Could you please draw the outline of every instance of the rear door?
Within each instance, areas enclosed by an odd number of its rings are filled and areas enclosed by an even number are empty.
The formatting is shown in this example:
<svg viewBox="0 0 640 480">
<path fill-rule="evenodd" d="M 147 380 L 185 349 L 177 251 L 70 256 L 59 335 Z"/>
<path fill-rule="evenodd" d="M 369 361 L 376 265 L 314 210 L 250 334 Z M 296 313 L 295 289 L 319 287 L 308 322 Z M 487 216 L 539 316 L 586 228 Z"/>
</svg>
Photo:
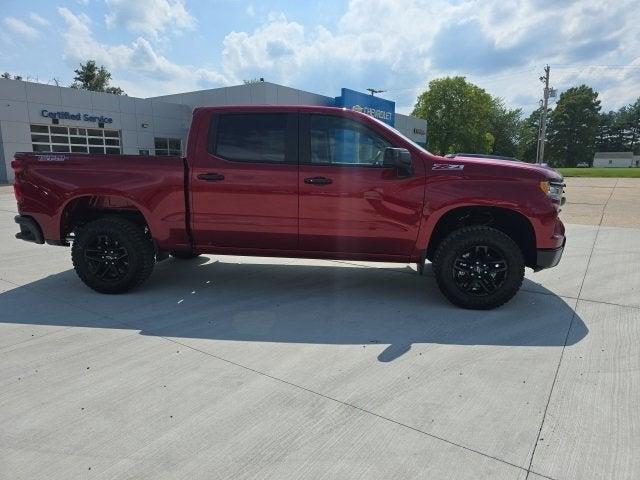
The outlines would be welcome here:
<svg viewBox="0 0 640 480">
<path fill-rule="evenodd" d="M 397 146 L 382 134 L 353 119 L 329 114 L 300 113 L 301 138 L 300 145 L 300 225 L 300 249 L 308 251 L 353 253 L 409 257 L 413 251 L 419 228 L 424 192 L 424 174 L 421 162 L 414 159 L 414 175 L 410 177 L 399 176 L 395 168 L 382 166 L 385 147 Z"/>
<path fill-rule="evenodd" d="M 190 180 L 192 232 L 197 247 L 203 250 L 219 247 L 286 250 L 297 248 L 298 223 L 298 112 L 276 112 L 258 110 L 211 114 L 206 143 L 200 140 L 192 167 Z"/>
</svg>

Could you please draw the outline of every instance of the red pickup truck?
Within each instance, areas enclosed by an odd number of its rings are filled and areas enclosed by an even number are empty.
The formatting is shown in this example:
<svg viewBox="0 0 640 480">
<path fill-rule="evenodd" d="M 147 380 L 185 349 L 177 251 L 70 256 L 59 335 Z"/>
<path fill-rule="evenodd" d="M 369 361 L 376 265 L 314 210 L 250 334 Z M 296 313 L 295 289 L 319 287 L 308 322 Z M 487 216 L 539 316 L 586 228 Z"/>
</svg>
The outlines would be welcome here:
<svg viewBox="0 0 640 480">
<path fill-rule="evenodd" d="M 563 178 L 551 169 L 520 162 L 458 156 L 450 158 L 433 155 L 385 124 L 369 116 L 349 110 L 314 106 L 227 106 L 194 110 L 185 157 L 73 154 L 17 153 L 13 162 L 20 240 L 69 246 L 75 270 L 82 281 L 98 292 L 121 293 L 138 286 L 151 274 L 155 262 L 171 256 L 182 259 L 207 254 L 295 257 L 417 263 L 420 273 L 429 259 L 441 291 L 452 303 L 466 308 L 487 309 L 501 305 L 513 297 L 523 281 L 525 265 L 536 270 L 557 265 L 565 244 L 564 226 L 557 216 L 563 199 Z"/>
</svg>

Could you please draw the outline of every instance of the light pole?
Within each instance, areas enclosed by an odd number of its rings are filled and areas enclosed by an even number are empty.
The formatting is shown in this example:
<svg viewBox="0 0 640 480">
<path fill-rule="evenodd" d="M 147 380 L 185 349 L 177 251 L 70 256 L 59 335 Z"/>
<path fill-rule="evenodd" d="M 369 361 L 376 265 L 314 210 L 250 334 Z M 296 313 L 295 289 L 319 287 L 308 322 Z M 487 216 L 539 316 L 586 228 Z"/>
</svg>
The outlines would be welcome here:
<svg viewBox="0 0 640 480">
<path fill-rule="evenodd" d="M 366 90 L 370 92 L 373 97 L 375 94 L 382 93 L 386 92 L 386 90 L 377 89 L 373 88 L 367 88 Z"/>
<path fill-rule="evenodd" d="M 546 65 L 544 69 L 545 74 L 539 78 L 545 84 L 542 105 L 543 110 L 542 110 L 540 127 L 539 131 L 538 146 L 536 158 L 536 163 L 541 164 L 543 163 L 546 138 L 547 114 L 549 97 L 555 97 L 556 94 L 554 89 L 549 89 L 550 70 L 550 66 Z"/>
</svg>

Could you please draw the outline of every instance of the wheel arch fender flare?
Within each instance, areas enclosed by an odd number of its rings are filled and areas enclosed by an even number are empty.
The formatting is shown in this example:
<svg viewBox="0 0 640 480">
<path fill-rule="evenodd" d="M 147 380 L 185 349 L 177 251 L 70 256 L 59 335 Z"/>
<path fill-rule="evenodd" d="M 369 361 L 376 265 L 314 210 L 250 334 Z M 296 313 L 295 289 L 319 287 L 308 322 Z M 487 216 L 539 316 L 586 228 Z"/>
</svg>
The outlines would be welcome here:
<svg viewBox="0 0 640 480">
<path fill-rule="evenodd" d="M 443 238 L 454 229 L 451 224 L 447 225 L 448 221 L 474 212 L 482 214 L 493 215 L 492 220 L 500 219 L 495 227 L 513 238 L 523 251 L 528 263 L 534 260 L 536 244 L 536 230 L 530 218 L 517 208 L 512 205 L 498 206 L 494 204 L 465 203 L 446 206 L 431 213 L 425 220 L 424 226 L 421 230 L 416 246 L 417 257 L 422 256 L 429 257 Z M 524 228 L 511 230 L 503 227 L 509 223 L 509 219 L 513 219 Z M 462 226 L 477 224 L 483 225 L 482 221 L 471 221 Z"/>
<path fill-rule="evenodd" d="M 58 218 L 57 223 L 59 227 L 59 235 L 61 240 L 64 240 L 63 236 L 67 234 L 69 226 L 68 223 L 72 218 L 75 208 L 80 207 L 95 211 L 102 211 L 106 212 L 112 210 L 114 215 L 128 211 L 137 213 L 141 216 L 149 230 L 151 237 L 155 239 L 156 230 L 150 219 L 153 217 L 151 211 L 138 201 L 131 196 L 123 192 L 119 192 L 96 190 L 90 192 L 78 192 L 65 200 L 57 214 Z"/>
</svg>

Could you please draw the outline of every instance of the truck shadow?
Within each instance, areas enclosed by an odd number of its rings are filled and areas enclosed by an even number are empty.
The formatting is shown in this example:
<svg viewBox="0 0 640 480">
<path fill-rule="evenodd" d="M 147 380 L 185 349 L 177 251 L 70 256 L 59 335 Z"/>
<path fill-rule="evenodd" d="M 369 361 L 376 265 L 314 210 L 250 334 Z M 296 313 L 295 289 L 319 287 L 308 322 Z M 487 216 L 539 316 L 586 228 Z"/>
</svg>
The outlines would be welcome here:
<svg viewBox="0 0 640 480">
<path fill-rule="evenodd" d="M 442 297 L 428 268 L 425 276 L 419 276 L 408 267 L 388 268 L 369 268 L 347 263 L 303 261 L 256 259 L 254 264 L 247 257 L 236 263 L 235 257 L 204 257 L 190 261 L 169 260 L 159 264 L 149 282 L 137 291 L 118 296 L 96 294 L 83 285 L 70 269 L 0 294 L 0 323 L 24 325 L 22 332 L 28 342 L 32 330 L 40 334 L 37 326 L 46 326 L 133 329 L 143 335 L 239 342 L 360 345 L 388 345 L 377 357 L 380 362 L 389 362 L 408 352 L 414 344 L 458 345 L 462 346 L 485 345 L 512 347 L 550 347 L 576 343 L 587 335 L 588 330 L 570 303 L 547 290 L 532 292 L 533 283 L 526 279 L 522 291 L 507 305 L 491 311 L 468 311 L 452 306 Z M 13 336 L 6 340 L 0 340 L 0 348 L 16 343 L 21 338 Z"/>
</svg>

